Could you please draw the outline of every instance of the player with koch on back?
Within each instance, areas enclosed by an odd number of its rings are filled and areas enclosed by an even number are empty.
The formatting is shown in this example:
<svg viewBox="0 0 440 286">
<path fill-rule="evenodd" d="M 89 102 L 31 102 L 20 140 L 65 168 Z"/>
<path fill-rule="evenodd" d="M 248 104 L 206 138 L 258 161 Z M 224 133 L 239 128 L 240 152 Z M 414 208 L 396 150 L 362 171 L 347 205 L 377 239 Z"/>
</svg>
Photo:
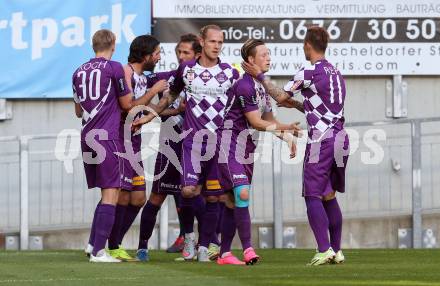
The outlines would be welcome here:
<svg viewBox="0 0 440 286">
<path fill-rule="evenodd" d="M 154 95 L 154 90 L 147 92 L 140 98 L 133 100 L 133 95 L 126 82 L 123 67 L 119 62 L 110 61 L 115 49 L 116 36 L 110 31 L 104 29 L 96 32 L 92 39 L 92 45 L 96 56 L 80 66 L 74 73 L 72 77 L 72 83 L 75 105 L 75 112 L 78 118 L 82 118 L 81 146 L 87 183 L 89 188 L 101 188 L 101 199 L 95 210 L 89 242 L 85 252 L 90 255 L 90 262 L 120 262 L 120 260 L 112 257 L 104 249 L 114 224 L 117 201 L 122 184 L 122 177 L 123 159 L 117 154 L 123 151 L 123 143 L 120 137 L 120 126 L 122 109 L 127 112 L 137 105 L 146 105 Z"/>
</svg>

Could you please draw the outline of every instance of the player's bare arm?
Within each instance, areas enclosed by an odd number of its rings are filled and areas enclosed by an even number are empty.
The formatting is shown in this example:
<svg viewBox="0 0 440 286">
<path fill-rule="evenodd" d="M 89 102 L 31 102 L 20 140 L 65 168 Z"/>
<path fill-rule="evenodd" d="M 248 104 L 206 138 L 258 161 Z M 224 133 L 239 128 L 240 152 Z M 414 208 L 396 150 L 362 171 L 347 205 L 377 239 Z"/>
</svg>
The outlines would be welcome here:
<svg viewBox="0 0 440 286">
<path fill-rule="evenodd" d="M 280 103 L 277 103 L 277 106 L 280 107 L 290 108 L 294 108 L 298 110 L 303 113 L 304 113 L 304 107 L 302 102 L 295 100 L 291 98 L 288 99 Z"/>
<path fill-rule="evenodd" d="M 123 97 L 119 98 L 119 102 L 121 107 L 124 111 L 128 112 L 134 107 L 140 105 L 148 105 L 154 96 L 159 93 L 167 89 L 168 88 L 168 84 L 166 80 L 161 80 L 156 83 L 148 90 L 147 90 L 143 96 L 137 99 L 133 100 L 133 88 L 131 85 L 131 79 L 133 75 L 133 71 L 127 64 L 124 68 L 124 74 L 127 85 L 131 91 L 131 93 Z"/>
<path fill-rule="evenodd" d="M 245 62 L 242 62 L 242 66 L 245 72 L 249 74 L 254 78 L 260 81 L 263 85 L 267 93 L 278 102 L 282 102 L 290 98 L 289 94 L 287 93 L 283 90 L 274 85 L 268 78 L 264 77 L 264 76 L 261 69 L 258 65 Z"/>
<path fill-rule="evenodd" d="M 182 98 L 180 101 L 179 105 L 177 109 L 179 112 L 179 114 L 184 112 L 186 108 L 186 98 Z"/>
<path fill-rule="evenodd" d="M 302 132 L 296 130 L 299 129 L 299 122 L 295 122 L 291 124 L 284 124 L 279 122 L 274 116 L 272 112 L 264 112 L 262 118 L 265 120 L 272 123 L 272 124 L 287 125 L 291 127 L 293 127 L 293 134 L 290 132 L 283 131 L 275 132 L 275 135 L 279 138 L 287 143 L 289 147 L 290 151 L 290 158 L 295 158 L 297 149 L 296 145 L 296 141 L 295 136 L 297 137 L 301 137 L 302 136 Z"/>
<path fill-rule="evenodd" d="M 78 118 L 82 118 L 83 112 L 83 111 L 80 104 L 79 103 L 75 103 L 75 113 Z"/>
<path fill-rule="evenodd" d="M 300 126 L 299 128 L 299 123 L 287 124 L 283 124 L 276 121 L 271 122 L 266 120 L 262 118 L 261 113 L 257 110 L 253 111 L 252 111 L 245 113 L 246 118 L 250 124 L 253 128 L 259 131 L 277 132 L 284 131 L 291 131 L 296 134 L 299 135 L 301 131 Z"/>
<path fill-rule="evenodd" d="M 268 94 L 276 101 L 278 106 L 293 108 L 294 108 L 303 113 L 304 113 L 304 110 L 303 103 L 292 98 L 290 96 L 287 92 L 273 84 L 273 82 L 266 78 L 262 81 L 263 85 Z"/>
<path fill-rule="evenodd" d="M 141 97 L 135 100 L 133 100 L 133 94 L 131 93 L 119 98 L 119 102 L 122 109 L 127 112 L 131 110 L 134 107 L 140 105 L 148 105 L 153 97 L 157 94 L 167 89 L 168 87 L 168 83 L 164 80 L 160 80 L 162 81 L 159 81 Z"/>
<path fill-rule="evenodd" d="M 163 116 L 174 116 L 180 114 L 175 110 L 177 109 L 171 108 L 167 108 L 160 114 Z M 154 110 L 157 110 L 159 105 L 151 103 L 147 105 L 149 106 L 148 107 Z M 145 114 L 148 114 L 148 111 L 145 111 Z"/>
<path fill-rule="evenodd" d="M 133 92 L 133 89 L 131 79 L 133 75 L 134 71 L 127 65 L 124 65 L 123 67 L 124 71 L 124 75 L 127 85 L 132 92 Z"/>
<path fill-rule="evenodd" d="M 254 78 L 260 81 L 263 85 L 267 93 L 278 103 L 282 103 L 288 100 L 294 109 L 295 108 L 304 113 L 304 110 L 302 106 L 302 103 L 291 98 L 291 97 L 287 92 L 273 84 L 269 79 L 265 77 L 261 77 L 262 71 L 260 67 L 255 64 L 248 63 L 246 62 L 242 62 L 242 66 L 246 73 L 250 74 Z"/>
<path fill-rule="evenodd" d="M 295 136 L 297 137 L 301 137 L 302 135 L 301 129 L 300 126 L 300 122 L 294 122 L 289 124 L 285 124 L 278 121 L 273 114 L 273 112 L 264 112 L 262 116 L 262 119 L 276 125 L 281 127 L 283 129 L 281 130 L 297 132 Z"/>
<path fill-rule="evenodd" d="M 172 108 L 167 108 L 159 115 L 164 116 L 175 116 L 180 114 L 182 112 L 178 109 Z M 157 110 L 158 106 L 158 105 L 149 103 L 151 104 L 147 105 L 153 109 L 153 110 Z"/>
<path fill-rule="evenodd" d="M 83 110 L 79 102 L 79 100 L 77 96 L 75 85 L 72 86 L 73 90 L 73 93 L 75 109 L 75 113 L 77 117 L 78 118 L 82 118 L 83 112 Z"/>
<path fill-rule="evenodd" d="M 156 113 L 161 115 L 163 111 L 177 99 L 179 95 L 178 94 L 171 91 L 168 92 L 165 92 L 164 95 L 158 103 L 154 109 L 155 113 L 153 113 L 149 113 L 149 114 L 137 120 L 133 123 L 133 127 L 136 129 L 142 125 L 148 123 L 157 115 L 154 114 Z"/>
<path fill-rule="evenodd" d="M 142 97 L 134 101 L 135 106 L 138 105 L 148 105 L 154 96 L 168 89 L 168 82 L 165 80 L 161 80 L 157 82 L 149 89 L 147 91 Z"/>
</svg>

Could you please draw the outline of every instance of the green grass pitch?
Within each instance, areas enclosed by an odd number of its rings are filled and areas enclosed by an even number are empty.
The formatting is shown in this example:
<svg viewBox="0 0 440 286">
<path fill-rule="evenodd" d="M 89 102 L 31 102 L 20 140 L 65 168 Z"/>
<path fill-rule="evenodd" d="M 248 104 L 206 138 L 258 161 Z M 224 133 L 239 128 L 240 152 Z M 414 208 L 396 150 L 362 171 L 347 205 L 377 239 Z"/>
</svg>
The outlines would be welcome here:
<svg viewBox="0 0 440 286">
<path fill-rule="evenodd" d="M 0 286 L 5 285 L 79 285 L 83 286 L 94 285 L 150 285 L 154 286 L 177 285 L 225 285 L 229 286 L 240 285 L 339 285 L 440 285 L 440 250 L 345 250 L 346 263 L 342 265 L 330 265 L 315 267 L 305 266 L 313 254 L 313 250 L 296 250 L 258 250 L 262 258 L 259 264 L 252 266 L 219 266 L 214 263 L 180 262 L 173 262 L 178 255 L 155 251 L 150 251 L 151 261 L 146 263 L 90 264 L 82 251 L 0 252 Z"/>
</svg>

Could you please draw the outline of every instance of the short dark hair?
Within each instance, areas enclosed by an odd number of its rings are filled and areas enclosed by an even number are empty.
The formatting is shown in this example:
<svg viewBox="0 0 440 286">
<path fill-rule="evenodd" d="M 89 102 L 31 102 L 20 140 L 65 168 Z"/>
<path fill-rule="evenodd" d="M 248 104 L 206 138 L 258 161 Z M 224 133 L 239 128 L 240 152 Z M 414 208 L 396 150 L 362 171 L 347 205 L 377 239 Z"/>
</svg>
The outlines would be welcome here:
<svg viewBox="0 0 440 286">
<path fill-rule="evenodd" d="M 137 37 L 132 41 L 132 42 L 130 46 L 129 56 L 128 57 L 128 61 L 129 63 L 133 63 L 142 62 L 143 58 L 148 55 L 151 55 L 155 50 L 160 43 L 156 38 L 150 35 L 142 35 Z"/>
<path fill-rule="evenodd" d="M 205 26 L 200 29 L 200 36 L 202 39 L 206 39 L 207 34 L 208 30 L 212 29 L 210 30 L 222 31 L 220 27 L 218 25 L 212 24 L 210 24 Z"/>
<path fill-rule="evenodd" d="M 313 48 L 315 50 L 319 52 L 325 52 L 328 44 L 329 39 L 329 35 L 326 29 L 323 28 L 318 26 L 312 26 L 307 29 L 307 32 L 304 41 L 305 43 L 309 43 Z"/>
<path fill-rule="evenodd" d="M 180 36 L 180 39 L 177 45 L 177 46 L 181 43 L 191 43 L 193 51 L 197 54 L 197 53 L 201 53 L 202 49 L 199 39 L 195 34 L 189 33 Z"/>
<path fill-rule="evenodd" d="M 244 61 L 247 62 L 249 56 L 255 56 L 256 52 L 256 47 L 260 46 L 261 45 L 265 45 L 265 42 L 261 40 L 249 39 L 243 44 L 243 45 L 241 49 L 241 55 Z"/>
<path fill-rule="evenodd" d="M 104 51 L 109 50 L 110 50 L 115 43 L 116 39 L 115 34 L 111 31 L 107 29 L 102 29 L 95 32 L 95 33 L 92 38 L 92 46 L 95 53 Z"/>
</svg>

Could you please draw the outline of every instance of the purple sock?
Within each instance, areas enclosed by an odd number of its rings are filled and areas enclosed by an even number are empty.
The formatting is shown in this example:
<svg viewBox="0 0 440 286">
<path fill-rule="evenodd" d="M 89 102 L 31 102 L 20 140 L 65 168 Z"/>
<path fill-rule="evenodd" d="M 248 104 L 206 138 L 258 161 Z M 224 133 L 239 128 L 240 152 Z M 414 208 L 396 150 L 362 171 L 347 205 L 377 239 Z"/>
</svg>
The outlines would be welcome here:
<svg viewBox="0 0 440 286">
<path fill-rule="evenodd" d="M 106 204 L 100 204 L 96 213 L 96 220 L 95 237 L 94 242 L 93 255 L 96 256 L 98 251 L 104 249 L 108 238 L 112 230 L 115 218 L 115 211 L 116 207 L 114 205 Z"/>
<path fill-rule="evenodd" d="M 329 221 L 321 199 L 316 197 L 305 197 L 306 204 L 307 208 L 307 214 L 310 225 L 313 232 L 318 245 L 319 252 L 323 252 L 327 251 L 330 246 L 328 233 L 329 225 Z"/>
<path fill-rule="evenodd" d="M 117 204 L 115 210 L 115 218 L 111 233 L 110 234 L 108 241 L 108 246 L 109 250 L 118 249 L 119 245 L 119 239 L 121 230 L 123 226 L 124 220 L 126 213 L 127 206 Z"/>
<path fill-rule="evenodd" d="M 100 204 L 100 201 L 99 201 L 95 209 L 95 210 L 92 222 L 90 235 L 89 237 L 89 241 L 88 243 L 93 246 L 94 244 L 95 235 L 96 225 L 97 211 Z"/>
<path fill-rule="evenodd" d="M 225 207 L 225 203 L 221 202 L 219 202 L 219 217 L 217 226 L 216 231 L 218 237 L 221 233 L 222 223 L 223 215 L 223 211 Z"/>
<path fill-rule="evenodd" d="M 139 242 L 138 249 L 147 249 L 148 247 L 148 241 L 150 238 L 154 229 L 154 228 L 156 221 L 157 214 L 160 209 L 160 206 L 153 205 L 150 201 L 148 201 L 145 206 L 142 212 L 141 217 L 140 231 L 139 238 Z"/>
<path fill-rule="evenodd" d="M 217 227 L 215 232 L 214 232 L 212 237 L 211 238 L 210 243 L 213 243 L 217 245 L 220 245 L 219 236 L 218 232 L 217 234 L 217 228 L 219 227 Z M 221 213 L 223 212 L 219 210 L 219 216 L 220 214 Z M 218 218 L 218 222 L 220 222 L 220 218 Z"/>
<path fill-rule="evenodd" d="M 329 226 L 330 240 L 331 246 L 335 252 L 339 251 L 341 248 L 342 220 L 343 222 L 342 214 L 338 203 L 336 198 L 328 201 L 323 201 L 323 205 L 327 214 L 329 222 Z"/>
<path fill-rule="evenodd" d="M 183 224 L 182 213 L 180 208 L 179 208 L 175 211 L 177 211 L 177 214 L 179 222 L 179 230 L 180 228 L 179 237 L 185 236 L 184 235 L 185 233 Z"/>
<path fill-rule="evenodd" d="M 200 246 L 208 247 L 211 240 L 216 231 L 217 223 L 219 215 L 219 203 L 217 202 L 206 202 L 206 210 L 203 219 L 201 227 L 201 232 L 199 235 L 199 242 Z"/>
<path fill-rule="evenodd" d="M 182 222 L 184 230 L 184 233 L 190 233 L 194 232 L 194 213 L 193 202 L 193 198 L 182 198 L 181 205 L 181 214 Z"/>
<path fill-rule="evenodd" d="M 219 216 L 217 225 L 216 230 L 211 240 L 211 243 L 213 243 L 217 245 L 220 245 L 219 237 L 221 233 L 222 224 L 223 216 L 223 212 L 225 205 L 224 203 L 220 202 L 219 203 Z"/>
<path fill-rule="evenodd" d="M 197 219 L 198 227 L 198 232 L 201 233 L 202 226 L 203 220 L 204 215 L 206 210 L 206 204 L 202 196 L 200 195 L 199 195 L 193 198 L 193 206 L 195 218 Z"/>
<path fill-rule="evenodd" d="M 252 246 L 251 239 L 251 224 L 250 215 L 248 207 L 235 207 L 234 212 L 235 221 L 237 226 L 238 233 L 240 238 L 243 250 L 245 250 L 250 247 Z"/>
<path fill-rule="evenodd" d="M 182 220 L 181 207 L 181 195 L 179 194 L 175 194 L 173 195 L 176 207 L 177 214 L 178 218 L 180 231 L 179 236 L 179 237 L 184 236 L 184 229 Z"/>
<path fill-rule="evenodd" d="M 126 210 L 122 226 L 119 234 L 118 241 L 118 245 L 122 244 L 122 241 L 124 237 L 132 225 L 142 207 L 129 204 L 126 209 Z"/>
<path fill-rule="evenodd" d="M 223 211 L 222 217 L 221 236 L 221 242 L 220 255 L 222 255 L 227 252 L 231 252 L 231 246 L 236 230 L 236 226 L 234 214 L 234 209 L 229 208 L 224 206 Z"/>
</svg>

